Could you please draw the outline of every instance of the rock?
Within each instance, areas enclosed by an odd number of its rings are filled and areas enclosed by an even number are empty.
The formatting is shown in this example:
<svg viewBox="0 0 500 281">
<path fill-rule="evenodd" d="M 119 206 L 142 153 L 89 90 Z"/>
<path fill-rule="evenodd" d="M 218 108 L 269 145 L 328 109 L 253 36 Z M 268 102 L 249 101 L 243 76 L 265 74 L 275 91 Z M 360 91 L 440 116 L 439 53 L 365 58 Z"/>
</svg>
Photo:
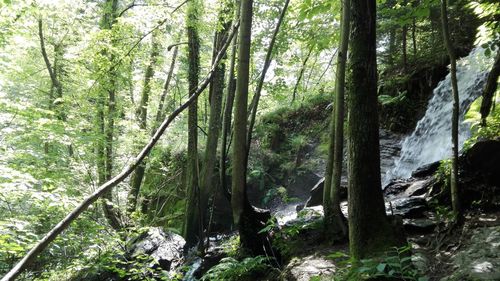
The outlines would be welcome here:
<svg viewBox="0 0 500 281">
<path fill-rule="evenodd" d="M 305 202 L 305 207 L 311 207 L 315 206 L 322 205 L 323 201 L 324 182 L 325 178 L 321 178 L 314 186 L 310 191 L 310 195 L 309 199 Z"/>
<path fill-rule="evenodd" d="M 297 172 L 297 174 L 290 177 L 287 181 L 286 186 L 287 194 L 289 198 L 297 198 L 302 200 L 306 200 L 309 196 L 311 191 L 318 183 L 322 178 L 310 171 L 306 171 L 304 172 Z"/>
<path fill-rule="evenodd" d="M 500 280 L 500 226 L 495 226 L 493 227 L 487 227 L 479 228 L 474 230 L 470 239 L 464 243 L 465 247 L 452 257 L 452 263 L 455 269 L 452 275 L 442 279 L 443 280 Z"/>
<path fill-rule="evenodd" d="M 425 165 L 418 168 L 413 172 L 411 176 L 414 178 L 418 178 L 430 176 L 434 174 L 436 172 L 440 165 L 440 161 L 438 161 L 428 164 Z"/>
<path fill-rule="evenodd" d="M 302 258 L 295 258 L 290 261 L 288 265 L 284 269 L 280 279 L 284 281 L 309 281 L 314 276 L 324 276 L 322 277 L 333 275 L 335 272 L 336 266 L 332 261 L 322 257 L 314 255 L 310 255 Z"/>
<path fill-rule="evenodd" d="M 314 186 L 310 191 L 310 195 L 305 204 L 305 207 L 312 207 L 322 205 L 323 203 L 324 182 L 325 178 L 321 178 Z M 347 198 L 347 188 L 345 185 L 341 185 L 340 196 L 341 200 L 342 200 Z"/>
<path fill-rule="evenodd" d="M 418 218 L 423 217 L 423 212 L 428 209 L 426 200 L 422 198 L 418 197 L 404 197 L 400 198 L 393 199 L 386 204 L 386 213 L 391 214 L 398 215 L 404 218 Z"/>
<path fill-rule="evenodd" d="M 480 141 L 475 144 L 464 154 L 465 162 L 469 169 L 475 171 L 479 171 L 486 179 L 487 183 L 493 185 L 500 186 L 500 140 L 487 140 L 485 141 Z"/>
<path fill-rule="evenodd" d="M 384 194 L 387 195 L 394 195 L 399 194 L 405 191 L 412 183 L 412 182 L 407 179 L 394 179 L 396 180 L 392 180 L 389 184 L 384 187 Z"/>
<path fill-rule="evenodd" d="M 412 234 L 421 234 L 433 232 L 438 223 L 430 219 L 426 218 L 420 218 L 416 219 L 404 219 L 403 221 L 403 225 L 406 232 Z"/>
<path fill-rule="evenodd" d="M 404 192 L 405 195 L 409 197 L 418 196 L 426 194 L 430 189 L 430 188 L 434 182 L 434 178 L 432 176 L 421 180 L 417 180 L 411 183 Z"/>
<path fill-rule="evenodd" d="M 160 267 L 164 270 L 172 273 L 183 264 L 183 249 L 186 241 L 179 235 L 171 232 L 165 232 L 159 227 L 153 227 L 132 241 L 127 256 L 133 259 L 143 255 L 150 256 L 153 260 L 150 265 L 153 268 Z"/>
</svg>

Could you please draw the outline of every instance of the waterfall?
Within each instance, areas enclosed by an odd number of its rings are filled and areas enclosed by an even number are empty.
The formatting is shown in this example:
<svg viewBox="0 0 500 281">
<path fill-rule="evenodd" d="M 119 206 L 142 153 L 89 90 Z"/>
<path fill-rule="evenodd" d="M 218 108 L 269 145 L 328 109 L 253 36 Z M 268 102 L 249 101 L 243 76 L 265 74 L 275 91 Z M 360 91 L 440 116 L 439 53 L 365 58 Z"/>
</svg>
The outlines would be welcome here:
<svg viewBox="0 0 500 281">
<path fill-rule="evenodd" d="M 451 131 L 452 106 L 453 100 L 451 85 L 451 76 L 449 73 L 445 79 L 441 81 L 433 91 L 433 96 L 429 102 L 427 110 L 423 118 L 418 122 L 414 131 L 402 141 L 401 152 L 399 157 L 394 160 L 393 166 L 384 176 L 382 186 L 386 186 L 391 179 L 400 178 L 406 178 L 410 177 L 412 172 L 420 166 L 451 157 L 452 150 Z M 473 101 L 481 95 L 482 88 L 487 76 L 487 70 L 492 66 L 492 59 L 487 57 L 484 53 L 484 49 L 476 47 L 468 56 L 457 61 L 457 76 L 460 101 L 459 149 L 461 149 L 465 140 L 470 136 L 470 125 L 463 121 L 466 112 Z"/>
</svg>

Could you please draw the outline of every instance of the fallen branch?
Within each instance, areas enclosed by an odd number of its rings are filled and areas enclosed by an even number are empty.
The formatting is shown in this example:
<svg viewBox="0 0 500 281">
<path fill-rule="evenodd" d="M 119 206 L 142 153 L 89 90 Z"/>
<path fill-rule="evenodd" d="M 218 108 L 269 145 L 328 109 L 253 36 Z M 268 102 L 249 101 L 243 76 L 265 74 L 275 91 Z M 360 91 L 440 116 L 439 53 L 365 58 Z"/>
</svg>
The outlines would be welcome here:
<svg viewBox="0 0 500 281">
<path fill-rule="evenodd" d="M 104 194 L 109 191 L 129 176 L 135 169 L 149 154 L 167 128 L 179 114 L 187 108 L 191 103 L 195 101 L 198 97 L 209 84 L 216 68 L 222 59 L 240 23 L 236 23 L 233 27 L 229 37 L 223 46 L 206 77 L 200 85 L 190 94 L 190 98 L 168 116 L 159 127 L 148 143 L 136 157 L 132 163 L 126 167 L 117 175 L 102 185 L 93 193 L 89 196 L 78 206 L 63 219 L 35 245 L 0 281 L 9 281 L 13 280 L 21 274 L 52 241 L 76 219 L 79 215 Z"/>
</svg>

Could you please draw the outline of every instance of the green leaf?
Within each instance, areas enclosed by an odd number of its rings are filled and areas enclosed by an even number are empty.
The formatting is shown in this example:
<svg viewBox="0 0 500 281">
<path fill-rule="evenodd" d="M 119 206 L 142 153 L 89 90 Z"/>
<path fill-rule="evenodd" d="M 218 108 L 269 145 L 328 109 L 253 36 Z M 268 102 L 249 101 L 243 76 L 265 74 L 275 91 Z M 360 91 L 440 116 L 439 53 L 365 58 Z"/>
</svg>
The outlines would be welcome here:
<svg viewBox="0 0 500 281">
<path fill-rule="evenodd" d="M 383 263 L 382 263 L 378 265 L 377 265 L 376 269 L 378 270 L 376 271 L 383 272 L 384 272 L 386 268 L 387 264 Z"/>
</svg>

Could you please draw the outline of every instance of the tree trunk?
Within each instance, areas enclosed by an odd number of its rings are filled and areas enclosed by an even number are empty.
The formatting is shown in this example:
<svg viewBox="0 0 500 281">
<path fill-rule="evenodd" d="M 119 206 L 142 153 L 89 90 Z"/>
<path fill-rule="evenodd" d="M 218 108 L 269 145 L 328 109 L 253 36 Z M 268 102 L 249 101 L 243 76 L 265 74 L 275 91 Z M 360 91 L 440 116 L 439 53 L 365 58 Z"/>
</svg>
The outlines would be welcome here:
<svg viewBox="0 0 500 281">
<path fill-rule="evenodd" d="M 408 28 L 406 24 L 402 27 L 402 53 L 403 67 L 405 74 L 407 71 L 408 62 L 407 59 L 407 32 L 408 34 L 407 30 Z"/>
<path fill-rule="evenodd" d="M 136 113 L 140 129 L 146 131 L 147 125 L 148 108 L 151 89 L 151 80 L 154 75 L 154 68 L 157 62 L 160 47 L 157 41 L 157 32 L 153 32 L 152 37 L 151 47 L 150 60 L 145 72 L 143 89 L 142 90 L 141 99 L 138 107 Z M 137 202 L 141 186 L 145 173 L 146 163 L 141 163 L 135 171 L 131 178 L 131 189 L 129 192 L 128 197 L 127 212 L 129 215 L 136 210 Z"/>
<path fill-rule="evenodd" d="M 441 12 L 442 22 L 443 38 L 450 60 L 450 71 L 452 88 L 453 100 L 452 127 L 452 167 L 450 185 L 451 193 L 452 207 L 455 214 L 459 219 L 461 212 L 460 199 L 458 187 L 458 145 L 459 115 L 459 101 L 458 84 L 456 74 L 456 55 L 451 41 L 448 22 L 447 7 L 446 0 L 441 0 Z"/>
<path fill-rule="evenodd" d="M 100 186 L 111 178 L 113 166 L 113 148 L 114 120 L 116 112 L 116 71 L 111 69 L 106 77 L 102 77 L 100 81 L 98 108 L 98 128 L 100 136 L 102 136 L 102 140 L 98 140 L 97 149 L 99 182 Z M 103 208 L 104 214 L 111 226 L 116 230 L 121 229 L 121 221 L 118 209 L 112 203 L 112 189 L 104 193 Z M 111 30 L 116 19 L 117 12 L 118 0 L 107 0 L 103 5 L 103 17 L 100 24 L 101 29 Z M 113 63 L 115 56 L 108 54 L 104 49 L 103 54 Z"/>
<path fill-rule="evenodd" d="M 213 197 L 216 185 L 214 176 L 217 159 L 217 149 L 221 126 L 222 103 L 224 87 L 225 63 L 221 63 L 217 67 L 211 82 L 210 93 L 210 111 L 208 132 L 207 141 L 201 175 L 201 182 L 200 186 L 201 190 L 200 205 L 203 228 L 208 230 L 208 220 L 206 214 L 208 210 L 209 197 Z M 222 26 L 222 30 L 216 32 L 214 40 L 213 60 L 215 60 L 217 53 L 219 53 L 228 34 L 231 22 L 226 16 L 233 9 L 232 2 L 227 2 L 222 8 L 219 15 L 219 22 Z M 201 247 L 205 243 L 200 243 Z"/>
<path fill-rule="evenodd" d="M 394 57 L 396 50 L 396 29 L 393 25 L 390 29 L 389 34 L 389 48 L 388 53 L 389 51 L 388 58 L 388 62 L 389 66 L 393 66 L 394 62 Z"/>
<path fill-rule="evenodd" d="M 247 159 L 249 154 L 251 146 L 252 134 L 255 123 L 257 111 L 262 89 L 266 74 L 268 70 L 272 60 L 272 55 L 274 47 L 278 34 L 286 13 L 290 0 L 285 0 L 285 3 L 272 36 L 270 44 L 268 48 L 265 60 L 263 69 L 254 94 L 250 108 L 251 114 L 248 131 L 247 142 Z"/>
<path fill-rule="evenodd" d="M 482 126 L 486 126 L 486 119 L 490 113 L 492 107 L 494 96 L 495 91 L 496 93 L 498 78 L 500 74 L 500 50 L 498 50 L 496 56 L 494 64 L 488 76 L 486 84 L 483 90 L 482 97 L 482 101 L 480 109 Z"/>
<path fill-rule="evenodd" d="M 236 87 L 235 70 L 237 53 L 238 41 L 237 36 L 234 36 L 232 45 L 230 66 L 228 72 L 228 82 L 226 90 L 226 100 L 224 108 L 221 142 L 220 173 L 219 172 L 221 188 L 227 198 L 230 199 L 230 194 L 226 178 L 228 147 L 228 139 L 231 128 L 231 124 Z M 239 21 L 240 11 L 240 0 L 234 0 L 234 21 Z"/>
<path fill-rule="evenodd" d="M 416 20 L 417 19 L 413 18 L 412 25 L 412 35 L 413 51 L 413 55 L 415 59 L 417 55 L 417 49 L 416 32 Z"/>
<path fill-rule="evenodd" d="M 189 107 L 188 114 L 188 135 L 187 170 L 187 191 L 186 218 L 184 228 L 184 234 L 186 241 L 185 248 L 188 249 L 194 246 L 198 241 L 202 241 L 202 234 L 200 214 L 200 201 L 199 178 L 198 153 L 198 109 L 197 102 L 193 102 Z M 188 73 L 189 91 L 192 92 L 197 86 L 199 77 L 200 57 L 199 52 L 200 40 L 197 28 L 199 24 L 199 8 L 201 2 L 194 0 L 189 2 L 188 1 L 187 21 L 188 47 Z"/>
<path fill-rule="evenodd" d="M 165 131 L 178 115 L 184 111 L 189 105 L 195 101 L 211 81 L 215 68 L 220 62 L 228 47 L 230 42 L 237 30 L 238 24 L 236 24 L 232 30 L 230 38 L 224 45 L 223 49 L 212 66 L 209 73 L 202 83 L 192 92 L 190 92 L 190 97 L 186 102 L 182 104 L 167 117 L 159 127 L 146 145 L 132 162 L 129 166 L 125 167 L 122 172 L 99 187 L 95 192 L 84 199 L 80 205 L 79 205 L 47 233 L 0 281 L 9 281 L 13 280 L 21 274 L 51 242 L 55 240 L 62 231 L 63 231 L 84 211 L 107 192 L 127 178 L 134 170 L 149 154 Z"/>
<path fill-rule="evenodd" d="M 348 152 L 349 158 L 348 171 L 349 177 L 348 190 L 350 255 L 356 259 L 361 259 L 388 249 L 394 245 L 394 234 L 386 214 L 381 186 L 380 163 L 379 133 L 377 91 L 376 38 L 376 0 L 351 0 L 352 5 L 351 16 L 351 34 L 349 64 L 350 71 L 348 109 Z"/>
<path fill-rule="evenodd" d="M 312 47 L 311 46 L 303 62 L 300 70 L 299 75 L 295 84 L 293 91 L 292 99 L 291 103 L 293 104 L 295 102 L 299 86 L 305 71 L 306 66 L 312 52 L 314 48 Z"/>
<path fill-rule="evenodd" d="M 326 185 L 327 182 L 325 178 L 324 190 L 330 189 L 324 192 L 328 197 L 324 197 L 325 229 L 328 234 L 336 237 L 332 239 L 344 238 L 348 235 L 347 231 L 346 220 L 340 208 L 340 194 L 343 157 L 344 127 L 344 102 L 346 65 L 348 46 L 350 27 L 350 0 L 344 0 L 342 6 L 341 32 L 340 47 L 337 60 L 336 81 L 335 111 L 333 110 L 330 142 L 333 142 L 333 151 L 329 151 L 329 158 L 333 158 L 333 165 L 331 164 L 333 171 L 326 171 L 325 174 L 331 177 L 330 184 Z M 332 144 L 330 144 L 329 148 L 332 148 Z"/>
<path fill-rule="evenodd" d="M 172 79 L 178 53 L 178 46 L 174 46 L 173 54 L 172 55 L 171 62 L 168 74 L 164 84 L 162 94 L 161 94 L 159 102 L 154 126 L 153 127 L 152 133 L 156 130 L 157 126 L 164 120 L 165 116 L 165 100 L 170 88 L 170 84 Z"/>
</svg>

